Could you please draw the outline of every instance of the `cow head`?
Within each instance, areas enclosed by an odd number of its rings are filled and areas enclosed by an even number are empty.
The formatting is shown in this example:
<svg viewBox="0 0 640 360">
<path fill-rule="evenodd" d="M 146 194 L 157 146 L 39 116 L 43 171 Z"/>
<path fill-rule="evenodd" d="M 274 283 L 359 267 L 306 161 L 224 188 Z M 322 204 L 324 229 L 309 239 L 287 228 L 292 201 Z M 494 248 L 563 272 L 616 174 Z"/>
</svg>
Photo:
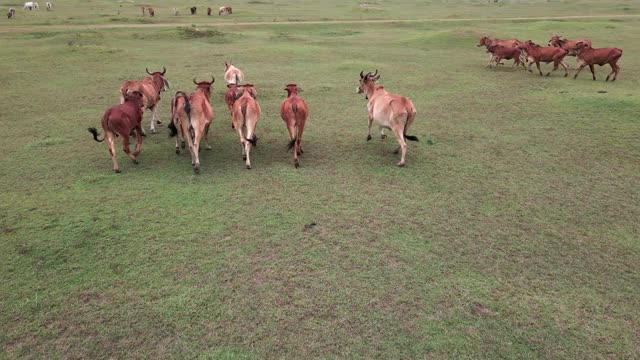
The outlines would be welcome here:
<svg viewBox="0 0 640 360">
<path fill-rule="evenodd" d="M 229 69 L 232 65 L 233 66 L 231 62 L 232 61 L 225 61 L 225 71 Z"/>
<path fill-rule="evenodd" d="M 196 86 L 197 84 L 196 90 L 202 90 L 208 98 L 210 97 L 212 84 L 215 82 L 215 78 L 212 74 L 212 79 L 210 82 L 204 81 L 198 82 L 194 76 L 193 81 Z"/>
<path fill-rule="evenodd" d="M 486 45 L 490 45 L 491 44 L 491 40 L 486 36 L 482 36 L 484 37 L 481 37 L 478 45 L 476 46 L 479 47 Z"/>
<path fill-rule="evenodd" d="M 551 46 L 557 47 L 561 47 L 562 45 L 566 40 L 561 39 L 561 37 L 557 35 L 553 35 L 549 41 L 548 45 Z"/>
<path fill-rule="evenodd" d="M 361 94 L 366 92 L 366 87 L 368 83 L 377 81 L 380 77 L 380 75 L 378 75 L 378 71 L 377 68 L 375 74 L 371 74 L 371 72 L 368 72 L 365 76 L 364 71 L 361 71 L 360 76 L 359 85 L 356 89 L 356 94 Z"/>
<path fill-rule="evenodd" d="M 256 99 L 257 96 L 257 92 L 253 84 L 246 84 L 242 85 L 239 85 L 239 87 L 242 87 L 242 90 L 239 96 L 243 96 L 245 92 L 249 94 L 253 99 Z"/>
<path fill-rule="evenodd" d="M 134 91 L 132 92 L 128 90 L 130 89 L 126 89 L 124 97 L 125 102 L 133 102 L 137 104 L 140 108 L 144 107 L 143 95 L 140 91 Z"/>
<path fill-rule="evenodd" d="M 161 72 L 152 72 L 154 73 L 149 72 L 148 68 L 146 68 L 146 72 L 153 78 L 154 82 L 159 89 L 160 87 L 160 91 L 166 91 L 170 88 L 170 84 L 164 75 L 165 75 L 166 71 L 166 69 L 163 65 L 163 71 Z"/>
<path fill-rule="evenodd" d="M 304 91 L 303 89 L 299 87 L 295 84 L 289 84 L 283 89 L 288 92 L 287 96 L 289 97 L 294 94 L 297 94 Z"/>
<path fill-rule="evenodd" d="M 590 46 L 587 42 L 583 41 L 578 41 L 580 42 L 576 43 L 575 48 L 576 53 L 580 53 L 586 49 L 590 48 Z"/>
</svg>

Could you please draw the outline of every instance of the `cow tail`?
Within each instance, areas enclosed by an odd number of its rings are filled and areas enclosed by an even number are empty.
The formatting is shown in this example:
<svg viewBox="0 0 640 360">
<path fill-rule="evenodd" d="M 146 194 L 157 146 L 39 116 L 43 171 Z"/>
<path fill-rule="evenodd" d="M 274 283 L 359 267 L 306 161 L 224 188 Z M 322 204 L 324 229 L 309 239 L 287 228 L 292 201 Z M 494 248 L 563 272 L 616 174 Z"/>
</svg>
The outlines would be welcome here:
<svg viewBox="0 0 640 360">
<path fill-rule="evenodd" d="M 184 106 L 184 110 L 187 115 L 189 123 L 189 128 L 192 129 L 191 118 L 191 106 L 187 96 L 183 91 L 177 91 L 174 96 L 174 102 L 172 105 L 172 120 L 168 126 L 170 130 L 170 136 L 173 137 L 177 135 L 177 129 L 174 121 L 177 117 L 177 107 L 179 98 L 182 97 L 185 103 Z"/>
<path fill-rule="evenodd" d="M 87 129 L 93 136 L 94 140 L 98 142 L 103 142 L 106 136 L 106 134 L 104 135 L 102 139 L 98 139 L 99 134 L 98 133 L 97 129 L 93 127 L 91 127 Z"/>
<path fill-rule="evenodd" d="M 105 140 L 106 136 L 106 132 L 102 139 L 98 139 L 98 134 L 99 136 L 97 129 L 93 127 L 89 127 L 88 130 L 93 136 L 94 140 L 98 142 L 102 142 Z M 104 113 L 102 120 L 103 127 L 106 129 L 108 124 L 108 118 L 110 114 L 111 110 L 109 110 Z"/>
<path fill-rule="evenodd" d="M 235 84 L 238 85 L 239 85 L 239 76 L 237 72 L 235 75 L 235 80 L 236 80 Z"/>
<path fill-rule="evenodd" d="M 292 110 L 294 114 L 295 125 L 294 126 L 294 136 L 292 140 L 288 143 L 288 150 L 291 150 L 294 146 L 297 140 L 298 134 L 298 126 L 297 119 L 298 107 L 297 103 L 294 99 L 291 104 Z"/>
<path fill-rule="evenodd" d="M 407 119 L 404 126 L 403 133 L 405 139 L 412 141 L 419 141 L 418 137 L 409 135 L 406 134 L 408 123 L 409 125 L 410 121 L 412 122 L 415 117 L 415 112 L 408 112 L 407 117 Z"/>
</svg>

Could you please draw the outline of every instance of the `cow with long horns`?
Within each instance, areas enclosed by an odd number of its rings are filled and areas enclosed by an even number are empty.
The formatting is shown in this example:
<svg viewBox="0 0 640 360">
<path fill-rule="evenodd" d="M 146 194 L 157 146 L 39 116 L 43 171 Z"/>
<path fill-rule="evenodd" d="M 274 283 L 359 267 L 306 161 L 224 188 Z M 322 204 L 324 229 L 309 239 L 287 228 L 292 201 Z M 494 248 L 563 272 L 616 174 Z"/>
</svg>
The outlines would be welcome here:
<svg viewBox="0 0 640 360">
<path fill-rule="evenodd" d="M 214 114 L 210 102 L 210 97 L 213 83 L 216 81 L 212 75 L 212 81 L 196 81 L 196 77 L 192 80 L 196 86 L 196 90 L 189 95 L 182 91 L 177 91 L 171 101 L 171 108 L 172 120 L 169 126 L 171 136 L 176 136 L 176 154 L 180 154 L 180 148 L 178 142 L 179 138 L 177 128 L 180 128 L 184 141 L 188 144 L 192 160 L 192 167 L 195 174 L 199 174 L 200 169 L 199 152 L 201 139 L 204 137 L 205 149 L 210 150 L 209 139 L 209 128 L 213 120 Z"/>
<path fill-rule="evenodd" d="M 234 102 L 232 116 L 233 124 L 238 134 L 242 148 L 242 153 L 247 169 L 251 169 L 250 154 L 251 147 L 257 145 L 257 138 L 255 135 L 255 128 L 261 114 L 261 109 L 256 99 L 257 94 L 253 84 L 243 84 L 240 97 Z"/>
<path fill-rule="evenodd" d="M 412 102 L 409 98 L 389 93 L 384 88 L 384 86 L 375 83 L 380 77 L 377 70 L 374 74 L 361 72 L 360 77 L 359 84 L 355 92 L 359 94 L 365 93 L 368 100 L 368 132 L 367 141 L 371 140 L 371 128 L 374 122 L 382 128 L 390 129 L 393 133 L 399 143 L 399 147 L 393 152 L 397 154 L 401 150 L 401 159 L 396 165 L 404 167 L 407 148 L 406 140 L 415 141 L 419 141 L 416 136 L 407 135 L 407 131 L 415 119 L 417 112 Z"/>
<path fill-rule="evenodd" d="M 294 160 L 294 165 L 297 169 L 299 166 L 298 156 L 303 153 L 301 142 L 302 136 L 309 111 L 306 102 L 297 94 L 304 90 L 295 84 L 287 84 L 284 90 L 287 91 L 288 96 L 282 103 L 280 109 L 281 116 L 287 126 L 288 131 L 291 139 L 288 145 L 289 150 L 293 148 Z"/>
<path fill-rule="evenodd" d="M 143 80 L 129 81 L 122 83 L 120 90 L 120 94 L 121 103 L 123 103 L 126 90 L 133 91 L 137 91 L 143 94 L 143 101 L 146 108 L 152 110 L 151 118 L 150 131 L 155 134 L 155 125 L 161 125 L 162 123 L 157 113 L 158 105 L 160 98 L 160 93 L 169 89 L 170 85 L 165 76 L 166 69 L 164 66 L 162 72 L 149 72 L 147 67 L 146 71 L 149 76 Z"/>
</svg>

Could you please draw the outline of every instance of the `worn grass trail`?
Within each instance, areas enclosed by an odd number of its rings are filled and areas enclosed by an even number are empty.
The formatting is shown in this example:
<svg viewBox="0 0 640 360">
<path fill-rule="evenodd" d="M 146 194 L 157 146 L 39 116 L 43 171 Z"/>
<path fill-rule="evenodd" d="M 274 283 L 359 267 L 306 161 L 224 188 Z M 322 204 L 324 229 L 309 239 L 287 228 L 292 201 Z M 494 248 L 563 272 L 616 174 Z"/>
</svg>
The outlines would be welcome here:
<svg viewBox="0 0 640 360">
<path fill-rule="evenodd" d="M 413 358 L 634 358 L 640 355 L 640 271 L 639 210 L 640 151 L 637 90 L 640 77 L 638 18 L 482 23 L 419 23 L 262 25 L 258 27 L 67 30 L 2 34 L 0 82 L 0 127 L 5 138 L 0 144 L 0 340 L 3 357 L 155 357 L 272 358 L 276 357 Z M 213 150 L 201 152 L 201 175 L 193 176 L 188 155 L 176 156 L 165 129 L 145 138 L 139 166 L 118 155 L 123 174 L 112 174 L 106 145 L 95 143 L 85 128 L 98 125 L 103 110 L 117 102 L 119 83 L 165 65 L 173 90 L 193 90 L 192 77 L 217 76 L 212 101 L 216 115 L 211 131 Z M 555 76 L 545 78 L 510 68 L 485 69 L 486 54 L 475 46 L 480 35 L 488 33 L 546 42 L 551 32 L 590 38 L 598 45 L 624 48 L 618 82 L 605 84 L 606 68 L 599 68 L 597 83 L 584 73 L 576 81 Z M 396 168 L 393 139 L 366 141 L 366 101 L 354 93 L 359 72 L 378 68 L 387 89 L 413 98 L 419 116 L 409 132 L 422 140 L 408 145 L 407 168 Z M 257 127 L 258 145 L 252 152 L 253 170 L 245 170 L 223 101 L 222 62 L 230 57 L 256 86 L 263 115 Z M 300 169 L 294 169 L 278 107 L 290 82 L 299 83 L 310 109 Z M 160 117 L 168 122 L 170 93 L 162 94 Z"/>
</svg>

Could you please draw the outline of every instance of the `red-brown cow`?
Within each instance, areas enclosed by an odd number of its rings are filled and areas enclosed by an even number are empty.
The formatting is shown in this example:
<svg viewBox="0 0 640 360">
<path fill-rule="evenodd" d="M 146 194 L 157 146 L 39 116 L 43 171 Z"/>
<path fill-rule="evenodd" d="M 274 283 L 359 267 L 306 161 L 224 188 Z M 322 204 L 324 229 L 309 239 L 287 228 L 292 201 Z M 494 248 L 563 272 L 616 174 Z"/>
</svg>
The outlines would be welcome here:
<svg viewBox="0 0 640 360">
<path fill-rule="evenodd" d="M 559 47 L 542 47 L 534 43 L 530 40 L 527 40 L 520 48 L 526 51 L 529 62 L 528 70 L 532 73 L 531 66 L 535 63 L 540 74 L 540 76 L 544 76 L 540 69 L 540 62 L 549 63 L 554 62 L 554 68 L 545 75 L 549 76 L 551 72 L 557 70 L 560 64 L 564 69 L 566 78 L 568 75 L 568 66 L 563 60 L 566 55 L 567 55 L 568 51 Z"/>
<path fill-rule="evenodd" d="M 591 69 L 594 82 L 596 78 L 594 70 L 594 65 L 602 66 L 608 64 L 611 66 L 612 70 L 606 78 L 607 82 L 613 73 L 613 77 L 612 81 L 615 81 L 621 68 L 616 64 L 622 55 L 623 51 L 618 48 L 592 48 L 587 42 L 579 42 L 576 46 L 577 59 L 578 63 L 578 68 L 573 78 L 576 79 L 581 70 L 587 65 Z"/>
<path fill-rule="evenodd" d="M 582 42 L 588 43 L 589 47 L 593 43 L 589 40 L 574 40 L 564 39 L 557 35 L 553 35 L 549 41 L 548 46 L 561 47 L 567 50 L 568 52 L 567 56 L 576 56 L 576 47 L 577 43 Z"/>
<path fill-rule="evenodd" d="M 95 141 L 101 142 L 107 139 L 109 151 L 112 161 L 113 170 L 117 173 L 121 172 L 116 160 L 115 153 L 115 138 L 118 136 L 122 137 L 124 152 L 132 159 L 135 164 L 139 164 L 136 157 L 141 151 L 142 141 L 142 124 L 141 126 L 144 105 L 143 100 L 143 94 L 137 91 L 125 92 L 123 103 L 106 110 L 100 122 L 105 133 L 103 139 L 98 139 L 98 133 L 96 128 L 89 128 L 88 131 L 92 133 Z M 135 151 L 131 153 L 129 147 L 129 140 L 130 134 L 135 130 L 136 136 L 136 144 Z"/>
<path fill-rule="evenodd" d="M 519 47 L 523 45 L 523 43 L 516 39 L 491 39 L 486 36 L 480 38 L 479 45 L 478 43 L 477 47 L 485 46 L 488 51 L 488 47 L 492 45 L 498 45 L 511 48 L 515 47 Z M 487 67 L 491 67 L 491 63 L 494 59 L 494 55 L 491 53 L 489 57 L 489 61 L 488 62 Z M 520 60 L 523 64 L 526 59 L 522 56 Z"/>
<path fill-rule="evenodd" d="M 224 6 L 219 8 L 219 15 L 225 15 L 232 14 L 232 7 L 228 6 Z"/>
<path fill-rule="evenodd" d="M 227 84 L 228 90 L 225 96 L 225 102 L 229 110 L 231 115 L 233 114 L 233 105 L 235 101 L 240 95 L 242 91 L 241 90 L 236 84 Z M 234 127 L 233 120 L 231 124 L 232 130 Z"/>
<path fill-rule="evenodd" d="M 202 81 L 198 83 L 194 77 L 193 81 L 197 86 L 195 91 L 188 96 L 182 91 L 177 91 L 171 102 L 171 108 L 172 120 L 169 126 L 171 137 L 176 136 L 176 143 L 175 150 L 177 155 L 181 152 L 178 143 L 179 139 L 177 129 L 179 125 L 184 141 L 188 144 L 192 159 L 192 166 L 195 174 L 199 174 L 200 167 L 199 156 L 199 151 L 200 141 L 204 136 L 205 149 L 210 151 L 211 147 L 208 140 L 209 129 L 214 117 L 213 109 L 210 104 L 210 97 L 212 85 L 216 79 L 212 76 L 212 82 Z"/>
<path fill-rule="evenodd" d="M 257 145 L 257 138 L 254 133 L 256 125 L 261 115 L 261 109 L 256 100 L 256 92 L 253 84 L 244 84 L 241 95 L 236 101 L 233 106 L 232 118 L 234 126 L 239 136 L 242 149 L 243 160 L 245 160 L 247 169 L 251 169 L 250 154 L 251 146 Z"/>
<path fill-rule="evenodd" d="M 525 70 L 526 68 L 524 62 L 521 61 L 522 50 L 516 47 L 506 47 L 499 45 L 488 45 L 487 49 L 493 56 L 496 63 L 496 68 L 498 66 L 503 58 L 508 60 L 513 59 L 514 61 L 512 68 L 521 65 Z"/>
<path fill-rule="evenodd" d="M 162 123 L 157 113 L 158 103 L 160 99 L 160 93 L 169 89 L 170 84 L 169 83 L 165 76 L 166 70 L 163 66 L 163 71 L 150 73 L 148 69 L 145 70 L 150 76 L 143 80 L 135 81 L 127 81 L 121 84 L 120 93 L 121 103 L 124 103 L 124 95 L 126 90 L 133 91 L 137 91 L 143 94 L 143 101 L 146 108 L 152 110 L 151 118 L 150 131 L 155 134 L 155 123 L 159 125 Z"/>
<path fill-rule="evenodd" d="M 211 16 L 212 12 L 212 8 L 210 7 L 208 7 L 207 10 L 207 15 L 210 16 Z"/>
<path fill-rule="evenodd" d="M 155 16 L 155 12 L 153 8 L 151 7 L 148 8 L 148 12 L 150 16 L 150 17 L 154 17 Z"/>
<path fill-rule="evenodd" d="M 293 148 L 294 156 L 294 165 L 297 169 L 299 165 L 298 156 L 302 154 L 303 152 L 301 144 L 301 140 L 308 113 L 308 109 L 307 105 L 303 99 L 299 97 L 298 93 L 304 91 L 295 84 L 287 84 L 284 90 L 288 92 L 288 96 L 282 103 L 280 108 L 281 118 L 285 121 L 291 140 L 288 145 L 289 149 Z"/>
</svg>

